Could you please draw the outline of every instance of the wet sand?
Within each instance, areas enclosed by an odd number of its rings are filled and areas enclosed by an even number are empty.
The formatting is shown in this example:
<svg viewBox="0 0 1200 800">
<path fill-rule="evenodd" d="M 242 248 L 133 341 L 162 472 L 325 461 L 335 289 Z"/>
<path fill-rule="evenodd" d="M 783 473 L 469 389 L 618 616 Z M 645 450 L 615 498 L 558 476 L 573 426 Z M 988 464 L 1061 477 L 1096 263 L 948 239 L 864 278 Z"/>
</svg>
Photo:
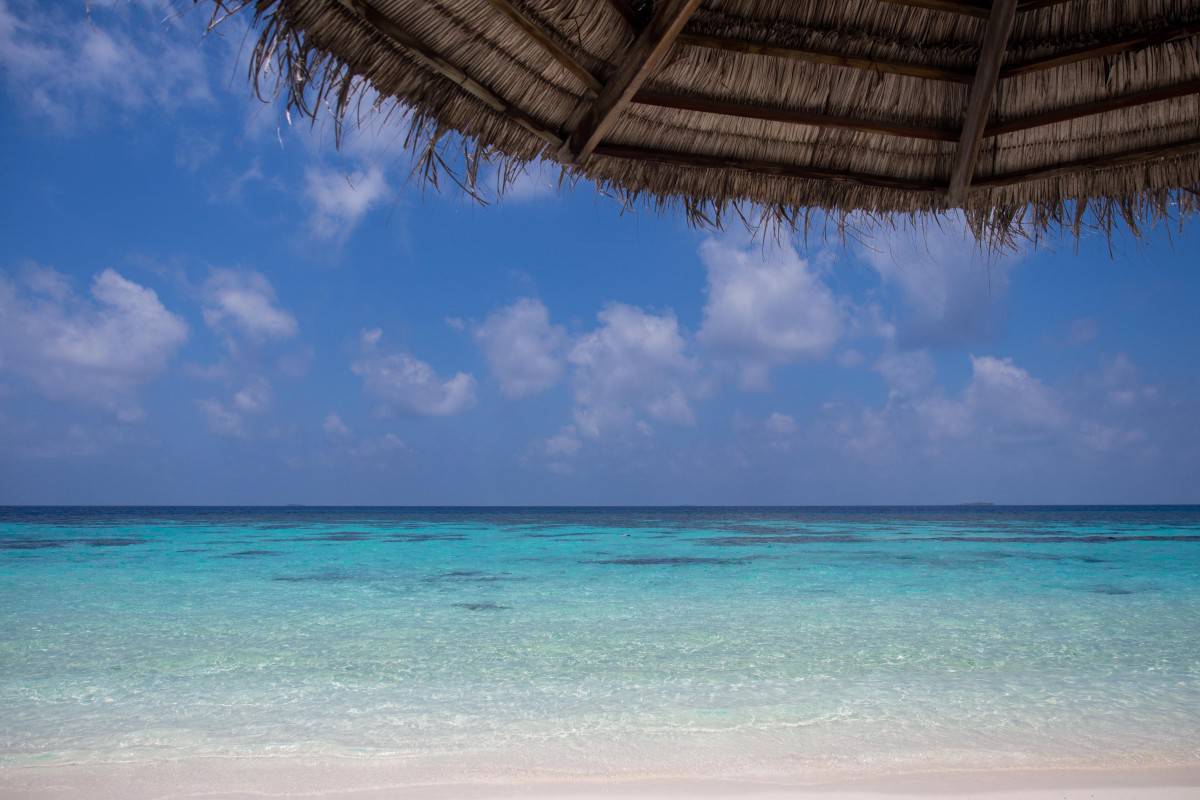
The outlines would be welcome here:
<svg viewBox="0 0 1200 800">
<path fill-rule="evenodd" d="M 38 800 L 88 798 L 92 800 L 169 800 L 176 798 L 203 798 L 207 800 L 260 800 L 264 798 L 307 798 L 337 800 L 383 800 L 387 798 L 410 798 L 414 800 L 506 800 L 510 798 L 535 798 L 539 800 L 598 800 L 605 797 L 626 800 L 697 797 L 713 800 L 783 800 L 915 800 L 919 798 L 979 797 L 1000 800 L 1192 800 L 1200 796 L 1200 767 L 1105 770 L 1062 770 L 909 774 L 821 784 L 673 779 L 645 781 L 587 781 L 567 782 L 524 780 L 490 783 L 413 785 L 404 781 L 403 765 L 383 760 L 341 760 L 318 763 L 279 758 L 207 758 L 145 764 L 88 764 L 0 769 L 0 798 Z"/>
</svg>

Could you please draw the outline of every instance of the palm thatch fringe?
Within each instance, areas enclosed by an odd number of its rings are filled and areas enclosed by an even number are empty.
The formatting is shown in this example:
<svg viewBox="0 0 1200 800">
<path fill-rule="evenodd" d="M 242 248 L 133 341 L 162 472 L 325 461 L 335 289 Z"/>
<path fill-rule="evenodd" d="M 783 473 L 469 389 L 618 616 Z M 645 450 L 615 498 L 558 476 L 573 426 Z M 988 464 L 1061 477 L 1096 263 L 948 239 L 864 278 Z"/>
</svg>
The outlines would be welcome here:
<svg viewBox="0 0 1200 800">
<path fill-rule="evenodd" d="M 263 100 L 281 97 L 288 118 L 331 117 L 339 143 L 346 123 L 385 113 L 402 126 L 417 178 L 436 187 L 449 180 L 480 201 L 490 199 L 486 176 L 497 175 L 497 195 L 538 158 L 562 163 L 562 181 L 589 180 L 627 206 L 682 212 L 691 224 L 719 228 L 732 219 L 757 229 L 806 231 L 815 219 L 841 233 L 859 226 L 961 213 L 984 247 L 1003 247 L 1018 239 L 1126 227 L 1136 235 L 1159 224 L 1181 221 L 1200 207 L 1200 124 L 1200 0 L 1087 0 L 1019 5 L 1005 66 L 1051 60 L 1049 68 L 1001 71 L 967 190 L 957 205 L 947 198 L 956 143 L 948 137 L 898 138 L 887 129 L 961 130 L 970 86 L 965 80 L 929 80 L 929 74 L 961 75 L 974 70 L 987 19 L 873 0 L 708 0 L 694 13 L 662 64 L 645 79 L 641 104 L 635 95 L 592 154 L 577 164 L 570 151 L 572 138 L 608 81 L 621 72 L 640 30 L 664 2 L 630 6 L 635 14 L 618 13 L 615 3 L 586 0 L 260 0 L 239 7 L 222 0 L 211 1 L 213 24 L 252 5 L 257 38 L 250 61 L 250 79 Z M 772 52 L 775 47 L 846 56 L 808 60 Z M 884 120 L 883 128 L 845 126 L 844 120 Z M 874 62 L 906 65 L 903 70 L 870 69 Z M 727 113 L 729 108 L 766 109 L 751 116 Z M 1121 98 L 1160 98 L 1132 107 Z M 712 47 L 714 37 L 738 46 Z"/>
</svg>

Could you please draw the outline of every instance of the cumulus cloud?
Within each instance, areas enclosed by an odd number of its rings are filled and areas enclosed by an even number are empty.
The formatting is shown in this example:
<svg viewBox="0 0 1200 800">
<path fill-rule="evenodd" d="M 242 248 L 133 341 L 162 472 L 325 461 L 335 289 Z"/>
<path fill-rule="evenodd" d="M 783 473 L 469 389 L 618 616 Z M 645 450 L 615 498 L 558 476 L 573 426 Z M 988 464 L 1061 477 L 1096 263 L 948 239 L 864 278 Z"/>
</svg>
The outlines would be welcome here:
<svg viewBox="0 0 1200 800">
<path fill-rule="evenodd" d="M 934 363 L 928 352 L 921 350 L 912 351 L 887 351 L 876 361 L 876 368 L 891 390 L 907 396 L 916 396 L 925 390 L 934 382 L 936 375 Z"/>
<path fill-rule="evenodd" d="M 270 406 L 271 398 L 271 388 L 269 383 L 264 379 L 260 377 L 251 381 L 245 386 L 236 392 L 233 397 L 233 407 L 244 413 L 253 414 L 262 413 Z"/>
<path fill-rule="evenodd" d="M 554 435 L 546 440 L 544 444 L 544 451 L 547 456 L 554 458 L 570 457 L 581 449 L 582 445 L 574 425 L 567 425 Z"/>
<path fill-rule="evenodd" d="M 225 269 L 212 269 L 202 288 L 204 301 L 203 314 L 205 322 L 215 330 L 227 332 L 233 330 L 254 340 L 285 339 L 296 335 L 299 326 L 293 315 L 277 305 L 275 291 L 267 279 L 257 272 Z"/>
<path fill-rule="evenodd" d="M 0 274 L 0 367 L 22 374 L 45 395 L 106 407 L 123 420 L 132 421 L 143 416 L 135 397 L 137 388 L 160 373 L 188 336 L 187 323 L 164 307 L 153 290 L 129 280 L 110 268 L 93 277 L 89 299 L 78 296 L 63 275 L 48 268 L 30 267 L 21 285 Z"/>
<path fill-rule="evenodd" d="M 389 189 L 382 171 L 378 166 L 372 166 L 365 171 L 358 171 L 348 174 L 339 171 L 310 167 L 305 174 L 306 196 L 311 205 L 310 225 L 312 234 L 318 239 L 335 240 L 344 239 L 353 231 L 368 212 L 388 195 Z"/>
<path fill-rule="evenodd" d="M 1063 401 L 1059 394 L 1009 359 L 990 356 L 971 356 L 972 378 L 958 396 L 947 395 L 937 383 L 935 366 L 927 351 L 886 352 L 875 365 L 890 389 L 886 403 L 880 408 L 852 409 L 834 407 L 835 427 L 854 451 L 874 455 L 900 445 L 921 451 L 935 452 L 945 444 L 969 441 L 991 447 L 1069 439 L 1075 432 Z"/>
<path fill-rule="evenodd" d="M 1011 270 L 1020 262 L 1021 254 L 988 255 L 982 252 L 963 222 L 951 222 L 946 227 L 924 230 L 906 226 L 879 232 L 863 240 L 862 252 L 867 262 L 879 275 L 885 285 L 896 291 L 904 310 L 896 322 L 896 335 L 901 345 L 912 347 L 969 342 L 988 338 L 1002 315 Z"/>
<path fill-rule="evenodd" d="M 1140 428 L 1124 428 L 1112 425 L 1108 425 L 1092 421 L 1086 421 L 1081 427 L 1081 439 L 1084 445 L 1097 452 L 1106 453 L 1138 445 L 1144 444 L 1147 440 L 1147 434 Z"/>
<path fill-rule="evenodd" d="M 198 406 L 205 417 L 209 430 L 220 435 L 240 437 L 248 437 L 251 431 L 247 423 L 250 417 L 263 414 L 270 408 L 272 399 L 272 389 L 270 383 L 262 376 L 255 376 L 248 380 L 242 387 L 235 391 L 227 403 L 214 398 L 208 398 L 197 401 Z"/>
<path fill-rule="evenodd" d="M 556 384 L 563 374 L 567 336 L 563 327 L 550 324 L 547 308 L 537 299 L 523 298 L 510 305 L 492 313 L 474 331 L 475 339 L 483 351 L 492 372 L 505 396 L 516 398 L 532 395 L 545 390 Z"/>
<path fill-rule="evenodd" d="M 174 109 L 184 105 L 210 102 L 211 95 L 200 37 L 200 21 L 192 14 L 187 25 L 177 22 L 168 3 L 91 3 L 58 7 L 41 3 L 0 0 L 0 64 L 10 90 L 23 101 L 16 105 L 69 133 L 86 122 L 111 114 L 137 112 L 149 108 Z M 173 22 L 162 22 L 168 14 Z"/>
<path fill-rule="evenodd" d="M 331 412 L 324 419 L 322 423 L 322 428 L 325 433 L 332 438 L 344 438 L 352 433 L 349 428 L 337 413 Z"/>
<path fill-rule="evenodd" d="M 475 378 L 467 373 L 459 372 L 449 379 L 440 378 L 430 365 L 405 352 L 384 353 L 377 348 L 383 332 L 376 328 L 362 333 L 363 353 L 352 365 L 352 372 L 362 378 L 366 389 L 380 401 L 384 410 L 395 410 L 412 414 L 432 416 L 447 416 L 461 413 L 475 404 Z"/>
<path fill-rule="evenodd" d="M 223 436 L 242 437 L 246 435 L 243 417 L 235 411 L 227 407 L 219 400 L 212 398 L 206 398 L 197 401 L 197 405 L 205 419 L 209 430 L 214 433 Z"/>
<path fill-rule="evenodd" d="M 842 328 L 842 310 L 832 292 L 791 246 L 781 245 L 766 249 L 758 245 L 739 246 L 727 241 L 710 239 L 701 246 L 700 256 L 708 271 L 708 296 L 698 340 L 720 357 L 736 359 L 744 388 L 766 388 L 768 370 L 773 365 L 826 357 L 838 341 Z"/>
<path fill-rule="evenodd" d="M 1060 428 L 1067 420 L 1067 416 L 1055 394 L 1041 382 L 1013 363 L 1012 359 L 986 356 L 971 356 L 972 379 L 965 393 L 964 400 L 978 424 L 1002 432 L 1024 432 Z"/>
<path fill-rule="evenodd" d="M 579 338 L 569 352 L 568 361 L 573 368 L 575 426 L 581 435 L 591 438 L 636 427 L 643 417 L 679 425 L 691 425 L 695 418 L 689 399 L 696 389 L 697 362 L 686 354 L 686 344 L 675 317 L 671 312 L 657 315 L 623 304 L 610 304 L 598 314 L 599 327 Z"/>
<path fill-rule="evenodd" d="M 768 432 L 781 436 L 789 436 L 796 433 L 799 429 L 797 422 L 792 416 L 778 412 L 773 412 L 768 416 L 764 422 L 764 426 Z"/>
<path fill-rule="evenodd" d="M 1119 353 L 1109 358 L 1105 359 L 1099 371 L 1090 378 L 1089 384 L 1100 391 L 1106 404 L 1116 409 L 1130 410 L 1149 401 L 1155 401 L 1159 395 L 1158 387 L 1151 384 L 1143 384 L 1140 377 L 1140 371 L 1131 358 L 1125 353 Z"/>
</svg>

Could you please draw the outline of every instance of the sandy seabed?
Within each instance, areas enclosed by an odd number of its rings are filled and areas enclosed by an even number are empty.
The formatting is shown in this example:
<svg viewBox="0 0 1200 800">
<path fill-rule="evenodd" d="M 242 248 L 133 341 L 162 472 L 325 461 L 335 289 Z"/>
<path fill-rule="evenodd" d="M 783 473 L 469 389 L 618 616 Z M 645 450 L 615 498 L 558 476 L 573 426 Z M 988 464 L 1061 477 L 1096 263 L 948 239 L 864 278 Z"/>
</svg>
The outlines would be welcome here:
<svg viewBox="0 0 1200 800">
<path fill-rule="evenodd" d="M 393 763 L 354 760 L 317 762 L 270 758 L 206 758 L 153 763 L 64 765 L 0 769 L 0 798 L 39 800 L 169 800 L 188 798 L 210 800 L 262 800 L 266 798 L 313 798 L 323 800 L 383 800 L 390 797 L 424 800 L 535 798 L 542 800 L 570 800 L 680 798 L 767 800 L 902 800 L 920 798 L 988 798 L 998 800 L 1196 800 L 1200 797 L 1200 766 L 1110 770 L 1037 770 L 911 774 L 821 784 L 673 779 L 645 781 L 509 781 L 501 783 L 440 783 L 417 785 L 404 782 L 404 768 Z"/>
</svg>

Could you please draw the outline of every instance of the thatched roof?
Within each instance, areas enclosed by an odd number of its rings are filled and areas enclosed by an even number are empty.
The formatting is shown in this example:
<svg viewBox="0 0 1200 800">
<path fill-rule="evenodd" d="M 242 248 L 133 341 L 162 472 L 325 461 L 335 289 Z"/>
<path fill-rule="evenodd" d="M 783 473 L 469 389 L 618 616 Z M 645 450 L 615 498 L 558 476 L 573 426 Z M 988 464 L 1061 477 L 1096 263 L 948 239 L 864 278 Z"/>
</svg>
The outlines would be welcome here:
<svg viewBox="0 0 1200 800">
<path fill-rule="evenodd" d="M 1106 228 L 1121 218 L 1134 228 L 1168 214 L 1197 210 L 1200 187 L 1200 0 L 738 0 L 257 0 L 260 37 L 254 60 L 255 77 L 280 79 L 292 107 L 312 116 L 328 109 L 340 120 L 366 86 L 409 109 L 410 142 L 433 169 L 444 133 L 456 131 L 469 146 L 460 181 L 474 183 L 477 155 L 517 164 L 546 157 L 628 199 L 681 205 L 693 220 L 715 222 L 737 202 L 765 210 L 770 218 L 797 225 L 817 208 L 833 216 L 939 213 L 961 207 L 980 235 L 1094 223 Z"/>
</svg>

